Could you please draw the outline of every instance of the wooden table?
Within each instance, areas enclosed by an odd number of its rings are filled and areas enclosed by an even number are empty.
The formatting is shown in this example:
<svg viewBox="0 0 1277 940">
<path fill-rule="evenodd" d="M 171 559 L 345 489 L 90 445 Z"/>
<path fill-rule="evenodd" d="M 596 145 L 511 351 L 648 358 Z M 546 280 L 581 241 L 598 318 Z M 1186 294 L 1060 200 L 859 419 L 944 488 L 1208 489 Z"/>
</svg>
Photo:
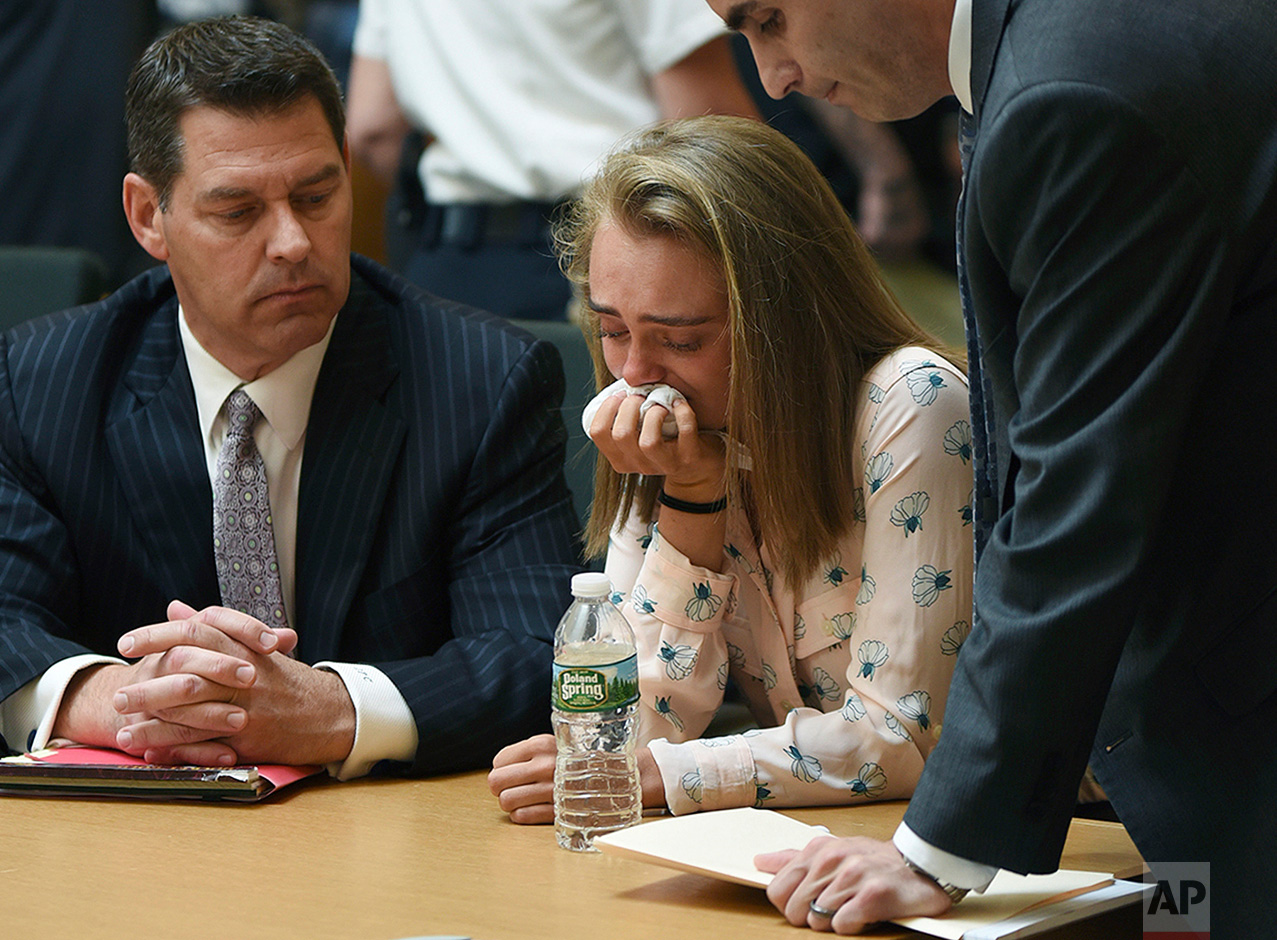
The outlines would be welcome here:
<svg viewBox="0 0 1277 940">
<path fill-rule="evenodd" d="M 481 940 L 513 938 L 653 938 L 683 940 L 811 937 L 786 924 L 761 891 L 613 857 L 572 854 L 557 847 L 550 827 L 519 827 L 508 822 L 487 790 L 483 773 L 414 781 L 308 782 L 258 805 L 169 803 L 0 797 L 0 936 L 10 940 L 30 938 L 331 938 L 379 940 L 455 933 Z M 1140 858 L 1120 825 L 1080 820 L 1073 823 L 1064 866 L 1127 873 L 1139 870 Z M 845 808 L 787 811 L 805 822 L 827 825 L 836 835 L 891 836 L 906 804 L 897 802 Z M 1083 932 L 1058 933 L 1058 937 L 1139 937 L 1139 915 L 1128 910 Z M 891 928 L 877 928 L 874 937 L 916 936 Z"/>
</svg>

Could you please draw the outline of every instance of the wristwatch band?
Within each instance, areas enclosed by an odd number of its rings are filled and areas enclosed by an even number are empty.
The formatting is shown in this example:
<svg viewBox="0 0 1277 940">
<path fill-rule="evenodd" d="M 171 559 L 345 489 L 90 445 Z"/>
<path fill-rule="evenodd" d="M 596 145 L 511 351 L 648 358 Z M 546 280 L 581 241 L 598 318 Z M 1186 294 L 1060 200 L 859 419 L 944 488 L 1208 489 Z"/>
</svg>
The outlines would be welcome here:
<svg viewBox="0 0 1277 940">
<path fill-rule="evenodd" d="M 952 904 L 956 905 L 966 897 L 971 889 L 958 887 L 942 881 L 913 862 L 907 857 L 902 854 L 902 859 L 906 867 L 912 871 L 936 884 L 948 897 Z"/>
</svg>

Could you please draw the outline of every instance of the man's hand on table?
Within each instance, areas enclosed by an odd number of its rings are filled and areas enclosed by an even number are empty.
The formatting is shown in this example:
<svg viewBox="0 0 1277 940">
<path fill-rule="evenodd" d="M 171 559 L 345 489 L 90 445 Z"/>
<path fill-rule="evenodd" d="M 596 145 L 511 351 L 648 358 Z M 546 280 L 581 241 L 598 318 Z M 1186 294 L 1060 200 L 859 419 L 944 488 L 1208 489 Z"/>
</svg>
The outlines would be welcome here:
<svg viewBox="0 0 1277 940">
<path fill-rule="evenodd" d="M 946 912 L 952 904 L 943 891 L 933 882 L 906 867 L 900 853 L 892 843 L 863 838 L 818 837 L 802 849 L 763 854 L 755 857 L 755 866 L 762 871 L 775 873 L 766 895 L 792 925 L 845 934 L 860 933 L 867 924 L 908 916 L 933 916 Z M 831 918 L 812 911 L 812 904 L 834 914 Z"/>
<path fill-rule="evenodd" d="M 553 781 L 557 751 L 554 735 L 544 734 L 532 737 L 503 748 L 493 759 L 493 768 L 488 777 L 489 788 L 513 822 L 523 824 L 545 824 L 554 822 Z M 639 770 L 645 809 L 665 806 L 664 787 L 659 772 L 648 747 L 637 748 L 635 755 Z"/>
<path fill-rule="evenodd" d="M 245 614 L 218 606 L 198 611 L 176 600 L 168 606 L 169 622 L 138 628 L 120 637 L 120 654 L 139 660 L 127 666 L 108 665 L 86 670 L 68 687 L 53 734 L 84 743 L 116 747 L 156 763 L 226 765 L 240 762 L 303 763 L 321 764 L 345 759 L 354 741 L 354 708 L 339 676 L 301 664 L 285 655 L 297 645 L 296 633 L 290 629 L 274 630 Z"/>
</svg>

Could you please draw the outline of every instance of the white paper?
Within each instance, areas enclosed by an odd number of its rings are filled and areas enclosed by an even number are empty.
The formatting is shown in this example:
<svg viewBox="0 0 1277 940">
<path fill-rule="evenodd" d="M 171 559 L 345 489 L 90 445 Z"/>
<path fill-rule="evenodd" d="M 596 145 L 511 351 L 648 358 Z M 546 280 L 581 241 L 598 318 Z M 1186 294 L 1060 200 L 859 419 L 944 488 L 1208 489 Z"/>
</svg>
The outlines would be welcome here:
<svg viewBox="0 0 1277 940">
<path fill-rule="evenodd" d="M 805 847 L 815 837 L 828 834 L 822 827 L 814 827 L 772 810 L 741 808 L 659 819 L 597 837 L 593 843 L 603 852 L 741 884 L 766 888 L 773 876 L 753 868 L 753 858 L 760 853 Z M 941 917 L 900 918 L 893 923 L 948 940 L 1007 940 L 1024 937 L 1134 901 L 1147 886 L 1116 880 L 1107 872 L 1064 870 L 1048 875 L 1019 875 L 1002 870 L 983 894 L 970 893 L 963 902 Z M 1059 900 L 1046 903 L 1049 899 L 1072 894 Z"/>
<path fill-rule="evenodd" d="M 766 888 L 773 876 L 755 869 L 751 862 L 756 854 L 787 849 L 802 849 L 814 837 L 828 834 L 826 829 L 806 824 L 777 812 L 750 808 L 738 808 L 654 820 L 594 838 L 594 845 L 607 854 L 621 855 L 680 870 L 698 873 L 741 884 Z"/>
</svg>

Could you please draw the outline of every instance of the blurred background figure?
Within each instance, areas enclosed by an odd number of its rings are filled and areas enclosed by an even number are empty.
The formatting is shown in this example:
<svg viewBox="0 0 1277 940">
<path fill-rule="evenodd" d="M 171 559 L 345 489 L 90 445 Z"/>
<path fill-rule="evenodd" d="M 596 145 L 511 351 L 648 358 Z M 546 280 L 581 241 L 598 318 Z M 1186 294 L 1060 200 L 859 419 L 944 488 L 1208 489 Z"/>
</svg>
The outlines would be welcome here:
<svg viewBox="0 0 1277 940">
<path fill-rule="evenodd" d="M 127 168 L 123 114 L 124 88 L 133 62 L 152 37 L 157 25 L 155 3 L 142 0 L 96 0 L 92 4 L 67 0 L 0 1 L 0 188 L 6 195 L 0 203 L 0 244 L 70 247 L 90 250 L 104 262 L 111 287 L 149 266 L 150 261 L 131 236 L 121 209 L 120 185 Z"/>
<path fill-rule="evenodd" d="M 559 204 L 576 194 L 597 160 L 625 133 L 661 118 L 713 113 L 759 116 L 739 77 L 721 21 L 699 0 L 552 0 L 531 4 L 523 0 L 362 0 L 348 94 L 352 153 L 396 189 L 388 208 L 387 252 L 390 263 L 431 292 L 518 319 L 563 319 L 572 290 L 559 271 L 550 242 L 549 222 Z"/>
</svg>

